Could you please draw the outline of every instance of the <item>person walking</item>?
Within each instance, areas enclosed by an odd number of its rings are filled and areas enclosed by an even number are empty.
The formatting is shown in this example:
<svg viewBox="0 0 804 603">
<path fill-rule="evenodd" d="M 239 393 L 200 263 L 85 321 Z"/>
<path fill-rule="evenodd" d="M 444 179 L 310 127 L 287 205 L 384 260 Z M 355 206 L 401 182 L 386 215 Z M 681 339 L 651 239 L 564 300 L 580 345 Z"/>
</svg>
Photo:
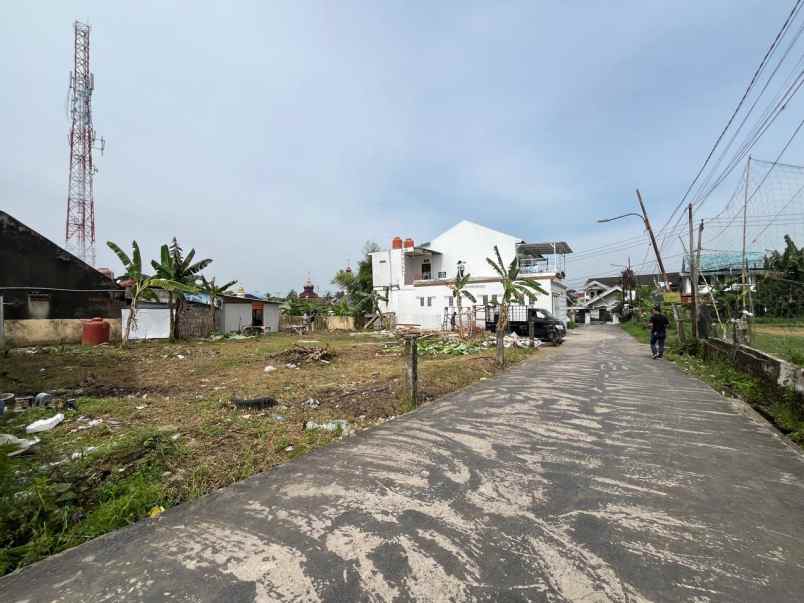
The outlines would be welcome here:
<svg viewBox="0 0 804 603">
<path fill-rule="evenodd" d="M 649 321 L 651 332 L 650 342 L 652 354 L 654 359 L 663 357 L 666 335 L 666 329 L 669 324 L 669 320 L 661 311 L 660 307 L 656 306 L 654 309 L 651 317 Z"/>
</svg>

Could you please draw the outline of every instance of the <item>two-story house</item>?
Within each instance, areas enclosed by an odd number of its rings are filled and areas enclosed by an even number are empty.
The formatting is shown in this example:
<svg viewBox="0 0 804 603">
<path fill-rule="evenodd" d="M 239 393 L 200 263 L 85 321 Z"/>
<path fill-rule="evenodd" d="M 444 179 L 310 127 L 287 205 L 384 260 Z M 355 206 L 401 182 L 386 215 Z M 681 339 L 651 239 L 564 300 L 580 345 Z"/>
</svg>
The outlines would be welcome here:
<svg viewBox="0 0 804 603">
<path fill-rule="evenodd" d="M 565 242 L 529 243 L 522 239 L 464 220 L 427 243 L 416 245 L 413 239 L 394 238 L 389 249 L 372 253 L 373 287 L 384 297 L 387 293 L 388 303 L 381 303 L 381 310 L 395 314 L 397 324 L 413 324 L 429 329 L 439 329 L 444 323 L 444 317 L 455 311 L 456 302 L 452 296 L 450 287 L 459 271 L 471 275 L 467 290 L 475 296 L 478 305 L 495 305 L 502 296 L 502 286 L 498 276 L 485 259 L 494 256 L 493 247 L 497 245 L 506 267 L 515 256 L 520 259 L 521 276 L 537 281 L 547 293 L 530 296 L 526 301 L 528 305 L 547 310 L 563 321 L 567 320 L 564 274 L 565 256 L 572 251 Z M 464 300 L 462 306 L 472 305 Z"/>
</svg>

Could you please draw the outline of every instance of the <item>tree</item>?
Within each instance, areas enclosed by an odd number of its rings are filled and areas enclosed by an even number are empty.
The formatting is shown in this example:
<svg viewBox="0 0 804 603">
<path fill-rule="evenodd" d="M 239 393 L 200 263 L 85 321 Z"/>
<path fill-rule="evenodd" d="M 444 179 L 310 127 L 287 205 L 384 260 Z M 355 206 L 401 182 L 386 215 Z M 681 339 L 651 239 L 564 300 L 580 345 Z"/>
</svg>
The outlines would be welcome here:
<svg viewBox="0 0 804 603">
<path fill-rule="evenodd" d="M 161 246 L 160 262 L 152 261 L 151 263 L 158 277 L 185 285 L 185 290 L 168 290 L 168 299 L 170 315 L 170 334 L 171 340 L 176 338 L 178 333 L 178 316 L 184 300 L 184 292 L 191 292 L 196 289 L 195 284 L 199 273 L 211 263 L 212 259 L 207 258 L 194 263 L 195 250 L 193 249 L 185 256 L 182 249 L 174 236 L 170 245 Z"/>
<path fill-rule="evenodd" d="M 494 249 L 496 261 L 491 258 L 486 258 L 488 263 L 499 276 L 503 291 L 500 302 L 499 315 L 496 326 L 496 361 L 498 366 L 504 366 L 504 338 L 508 325 L 508 316 L 509 306 L 514 300 L 518 303 L 524 303 L 525 296 L 539 293 L 546 294 L 546 292 L 536 280 L 526 278 L 520 279 L 519 274 L 520 269 L 518 257 L 514 257 L 507 270 L 497 247 L 495 244 Z"/>
<path fill-rule="evenodd" d="M 380 302 L 388 303 L 389 287 L 384 287 L 384 294 L 381 294 L 377 289 L 372 289 L 370 292 L 358 291 L 355 294 L 358 300 L 365 301 L 369 306 L 372 318 L 366 326 L 367 329 L 369 325 L 379 319 L 382 319 L 382 313 L 380 309 Z M 385 328 L 384 322 L 382 327 Z"/>
<path fill-rule="evenodd" d="M 236 280 L 230 281 L 218 287 L 215 282 L 215 277 L 208 281 L 205 276 L 201 274 L 200 281 L 200 288 L 202 292 L 206 293 L 209 299 L 211 329 L 215 330 L 215 315 L 216 303 L 219 298 L 226 293 L 228 289 L 236 284 Z"/>
<path fill-rule="evenodd" d="M 358 264 L 357 271 L 347 270 L 339 270 L 333 279 L 332 283 L 338 286 L 345 294 L 355 317 L 359 319 L 375 310 L 374 305 L 377 299 L 371 297 L 374 290 L 372 276 L 372 266 L 370 254 L 380 250 L 379 244 L 368 242 L 363 247 L 363 258 Z"/>
<path fill-rule="evenodd" d="M 803 316 L 804 312 L 804 288 L 800 283 L 804 281 L 804 248 L 798 248 L 789 235 L 785 235 L 785 248 L 783 252 L 775 251 L 765 257 L 764 262 L 764 277 L 758 281 L 755 302 L 758 313 L 766 314 L 770 316 L 787 318 Z"/>
<path fill-rule="evenodd" d="M 136 317 L 139 301 L 149 299 L 158 303 L 159 300 L 153 288 L 160 288 L 172 291 L 179 291 L 185 288 L 184 284 L 167 279 L 153 277 L 143 273 L 140 249 L 136 241 L 132 241 L 132 254 L 130 258 L 119 246 L 109 240 L 106 245 L 117 255 L 127 272 L 115 280 L 119 281 L 129 281 L 129 288 L 131 299 L 128 318 L 122 334 L 122 345 L 127 346 L 132 326 L 136 325 Z"/>
<path fill-rule="evenodd" d="M 458 316 L 459 332 L 459 336 L 463 338 L 462 307 L 462 298 L 464 297 L 473 303 L 475 303 L 476 299 L 474 295 L 466 289 L 471 275 L 467 273 L 462 275 L 459 270 L 450 288 L 451 289 L 452 297 L 456 299 L 456 303 Z"/>
</svg>

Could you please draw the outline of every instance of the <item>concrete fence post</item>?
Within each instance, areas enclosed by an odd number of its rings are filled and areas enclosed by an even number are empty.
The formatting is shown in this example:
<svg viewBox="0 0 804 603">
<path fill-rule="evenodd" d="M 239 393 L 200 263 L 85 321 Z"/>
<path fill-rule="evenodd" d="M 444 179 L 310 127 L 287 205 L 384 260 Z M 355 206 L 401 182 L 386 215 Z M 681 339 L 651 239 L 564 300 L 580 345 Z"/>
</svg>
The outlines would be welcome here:
<svg viewBox="0 0 804 603">
<path fill-rule="evenodd" d="M 4 296 L 0 295 L 0 348 L 4 347 L 5 341 L 4 318 Z"/>
<path fill-rule="evenodd" d="M 535 327 L 533 318 L 531 317 L 528 321 L 528 326 L 529 345 L 532 349 L 535 344 Z"/>
<path fill-rule="evenodd" d="M 405 397 L 413 406 L 417 406 L 417 385 L 418 381 L 417 362 L 417 341 L 418 337 L 415 335 L 406 335 L 404 341 L 405 373 Z"/>
</svg>

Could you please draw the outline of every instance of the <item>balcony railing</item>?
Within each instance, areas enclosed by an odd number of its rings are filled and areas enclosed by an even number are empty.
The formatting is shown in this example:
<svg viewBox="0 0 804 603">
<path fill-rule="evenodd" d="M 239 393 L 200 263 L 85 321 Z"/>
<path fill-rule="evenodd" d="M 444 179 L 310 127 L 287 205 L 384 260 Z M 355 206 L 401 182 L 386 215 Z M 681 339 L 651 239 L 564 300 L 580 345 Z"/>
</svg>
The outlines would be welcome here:
<svg viewBox="0 0 804 603">
<path fill-rule="evenodd" d="M 549 266 L 549 262 L 545 259 L 519 258 L 520 273 L 525 274 L 534 274 L 548 271 Z"/>
</svg>

